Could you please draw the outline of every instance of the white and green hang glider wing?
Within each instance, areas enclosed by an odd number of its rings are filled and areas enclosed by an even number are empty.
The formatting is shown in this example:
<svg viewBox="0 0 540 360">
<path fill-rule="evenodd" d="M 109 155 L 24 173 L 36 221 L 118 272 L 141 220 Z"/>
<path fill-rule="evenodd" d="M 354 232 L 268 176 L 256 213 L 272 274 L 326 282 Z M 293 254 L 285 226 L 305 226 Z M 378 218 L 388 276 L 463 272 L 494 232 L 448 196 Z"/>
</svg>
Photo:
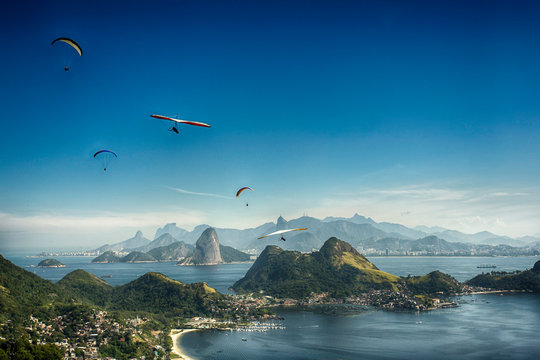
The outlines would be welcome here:
<svg viewBox="0 0 540 360">
<path fill-rule="evenodd" d="M 257 239 L 262 239 L 270 236 L 277 235 L 294 231 L 298 231 L 307 230 L 307 228 L 298 228 L 296 229 L 289 229 L 276 231 L 272 233 L 260 237 Z"/>
</svg>

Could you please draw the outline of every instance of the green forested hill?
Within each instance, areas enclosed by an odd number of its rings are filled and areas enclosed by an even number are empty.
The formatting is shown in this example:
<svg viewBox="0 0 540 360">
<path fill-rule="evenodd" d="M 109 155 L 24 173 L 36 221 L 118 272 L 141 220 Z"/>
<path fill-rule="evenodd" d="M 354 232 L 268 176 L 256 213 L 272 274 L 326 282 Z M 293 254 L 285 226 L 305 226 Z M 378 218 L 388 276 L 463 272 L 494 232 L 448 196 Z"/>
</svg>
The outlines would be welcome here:
<svg viewBox="0 0 540 360">
<path fill-rule="evenodd" d="M 93 263 L 117 263 L 121 261 L 121 258 L 118 256 L 112 251 L 107 251 L 92 260 Z"/>
<path fill-rule="evenodd" d="M 0 324 L 9 319 L 20 324 L 32 314 L 39 317 L 48 318 L 55 315 L 55 309 L 60 309 L 66 305 L 72 306 L 85 305 L 96 306 L 103 309 L 125 311 L 139 311 L 149 313 L 186 316 L 199 315 L 211 315 L 214 309 L 223 302 L 224 296 L 204 283 L 184 284 L 159 273 L 148 273 L 129 283 L 118 287 L 113 287 L 98 277 L 82 270 L 76 270 L 68 274 L 55 284 L 17 266 L 0 256 Z"/>
<path fill-rule="evenodd" d="M 113 287 L 103 280 L 94 275 L 79 269 L 69 273 L 57 283 L 57 285 L 69 292 L 75 301 L 81 301 L 88 304 L 96 304 L 102 306 L 106 306 L 111 296 L 113 289 Z"/>
<path fill-rule="evenodd" d="M 120 260 L 122 262 L 153 262 L 157 261 L 153 256 L 147 253 L 136 251 L 132 251 L 134 252 L 131 252 Z"/>
<path fill-rule="evenodd" d="M 250 259 L 250 255 L 241 251 L 238 250 L 232 247 L 223 245 L 220 244 L 220 252 L 222 259 L 225 263 L 249 261 Z"/>
<path fill-rule="evenodd" d="M 515 273 L 493 272 L 491 273 L 478 275 L 466 283 L 469 285 L 476 286 L 498 290 L 522 290 L 540 293 L 540 261 L 537 261 L 532 269 Z"/>
<path fill-rule="evenodd" d="M 0 322 L 7 318 L 17 319 L 26 318 L 31 313 L 35 314 L 47 310 L 52 303 L 65 301 L 68 297 L 65 291 L 49 281 L 43 279 L 38 276 L 15 265 L 0 255 Z"/>
<path fill-rule="evenodd" d="M 276 246 L 267 246 L 244 277 L 235 283 L 233 287 L 239 293 L 264 291 L 264 293 L 280 297 L 302 298 L 307 296 L 312 292 L 330 292 L 336 298 L 367 291 L 371 289 L 395 289 L 400 278 L 380 270 L 361 255 L 349 244 L 335 238 L 330 238 L 323 246 L 320 251 L 311 253 L 302 253 L 295 251 L 286 251 Z"/>
<path fill-rule="evenodd" d="M 407 287 L 412 293 L 422 295 L 432 295 L 438 292 L 441 292 L 445 295 L 447 295 L 459 292 L 460 288 L 459 282 L 452 277 L 439 271 L 435 271 L 423 276 L 418 276 L 405 278 L 405 280 Z"/>
<path fill-rule="evenodd" d="M 204 283 L 184 284 L 178 281 L 173 280 L 162 274 L 158 273 L 148 273 L 125 285 L 115 288 L 112 295 L 111 309 L 134 311 L 144 311 L 154 313 L 168 313 L 183 316 L 190 316 L 211 313 L 211 307 L 220 303 L 223 299 L 223 295 L 218 292 Z"/>
</svg>

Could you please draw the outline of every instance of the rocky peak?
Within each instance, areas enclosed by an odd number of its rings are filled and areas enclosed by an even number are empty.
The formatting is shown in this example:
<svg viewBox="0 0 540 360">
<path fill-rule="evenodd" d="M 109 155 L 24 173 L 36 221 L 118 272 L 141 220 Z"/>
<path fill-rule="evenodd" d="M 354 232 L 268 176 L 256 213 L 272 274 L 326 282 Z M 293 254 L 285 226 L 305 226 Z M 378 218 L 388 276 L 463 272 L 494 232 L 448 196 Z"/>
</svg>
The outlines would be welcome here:
<svg viewBox="0 0 540 360">
<path fill-rule="evenodd" d="M 357 251 L 357 250 L 348 243 L 333 237 L 326 241 L 320 250 L 320 254 L 336 266 L 341 267 L 344 263 L 360 269 L 369 269 L 378 270 L 378 268 Z"/>
<path fill-rule="evenodd" d="M 278 217 L 276 224 L 276 228 L 277 230 L 281 230 L 288 229 L 288 224 L 286 220 L 281 216 Z"/>
<path fill-rule="evenodd" d="M 320 250 L 320 253 L 326 257 L 339 256 L 337 257 L 343 256 L 344 253 L 351 253 L 354 255 L 360 255 L 357 250 L 352 247 L 349 243 L 345 242 L 334 237 L 332 237 L 325 242 L 323 246 Z"/>
<path fill-rule="evenodd" d="M 214 228 L 209 227 L 203 232 L 197 241 L 195 249 L 192 256 L 183 261 L 181 265 L 211 265 L 216 264 L 223 263 L 220 251 L 220 246 L 218 237 L 217 233 Z"/>
</svg>

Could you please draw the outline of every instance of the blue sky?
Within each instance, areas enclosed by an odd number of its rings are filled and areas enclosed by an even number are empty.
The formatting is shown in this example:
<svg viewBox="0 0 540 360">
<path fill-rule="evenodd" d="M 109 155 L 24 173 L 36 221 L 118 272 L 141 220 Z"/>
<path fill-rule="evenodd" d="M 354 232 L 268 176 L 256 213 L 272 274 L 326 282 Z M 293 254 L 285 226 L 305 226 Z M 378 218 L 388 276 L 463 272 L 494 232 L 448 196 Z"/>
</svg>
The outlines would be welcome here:
<svg viewBox="0 0 540 360">
<path fill-rule="evenodd" d="M 467 232 L 486 230 L 512 236 L 540 233 L 540 104 L 538 97 L 540 86 L 540 4 L 527 1 L 451 1 L 344 1 L 194 2 L 189 1 L 117 2 L 96 1 L 36 2 L 19 1 L 1 5 L 0 22 L 3 53 L 0 59 L 0 102 L 2 106 L 0 141 L 0 246 L 79 246 L 124 240 L 140 229 L 151 239 L 156 228 L 170 221 L 188 229 L 202 222 L 221 227 L 247 228 L 282 216 L 352 216 L 355 212 L 381 220 L 410 225 L 438 225 Z M 210 123 L 211 129 L 184 126 L 179 136 L 167 131 L 167 124 L 148 116 L 155 113 Z M 91 155 L 104 147 L 119 154 L 105 174 Z M 232 197 L 240 186 L 253 186 L 249 207 L 234 199 L 188 194 L 184 191 Z M 73 38 L 84 48 L 80 58 L 64 44 L 49 44 L 60 35 Z M 67 59 L 72 70 L 62 70 Z"/>
</svg>

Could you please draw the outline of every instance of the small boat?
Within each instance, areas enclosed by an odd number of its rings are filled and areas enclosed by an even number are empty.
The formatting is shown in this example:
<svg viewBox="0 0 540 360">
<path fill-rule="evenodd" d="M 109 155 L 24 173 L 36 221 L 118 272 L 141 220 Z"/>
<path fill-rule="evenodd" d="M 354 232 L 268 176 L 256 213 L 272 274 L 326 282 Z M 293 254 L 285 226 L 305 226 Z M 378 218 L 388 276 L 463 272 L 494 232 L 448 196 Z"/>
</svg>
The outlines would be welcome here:
<svg viewBox="0 0 540 360">
<path fill-rule="evenodd" d="M 478 265 L 477 268 L 494 268 L 498 267 L 494 264 L 481 264 L 483 265 Z"/>
<path fill-rule="evenodd" d="M 247 341 L 247 338 L 242 338 L 242 341 Z"/>
<path fill-rule="evenodd" d="M 101 278 L 112 278 L 112 275 L 102 275 Z"/>
</svg>

